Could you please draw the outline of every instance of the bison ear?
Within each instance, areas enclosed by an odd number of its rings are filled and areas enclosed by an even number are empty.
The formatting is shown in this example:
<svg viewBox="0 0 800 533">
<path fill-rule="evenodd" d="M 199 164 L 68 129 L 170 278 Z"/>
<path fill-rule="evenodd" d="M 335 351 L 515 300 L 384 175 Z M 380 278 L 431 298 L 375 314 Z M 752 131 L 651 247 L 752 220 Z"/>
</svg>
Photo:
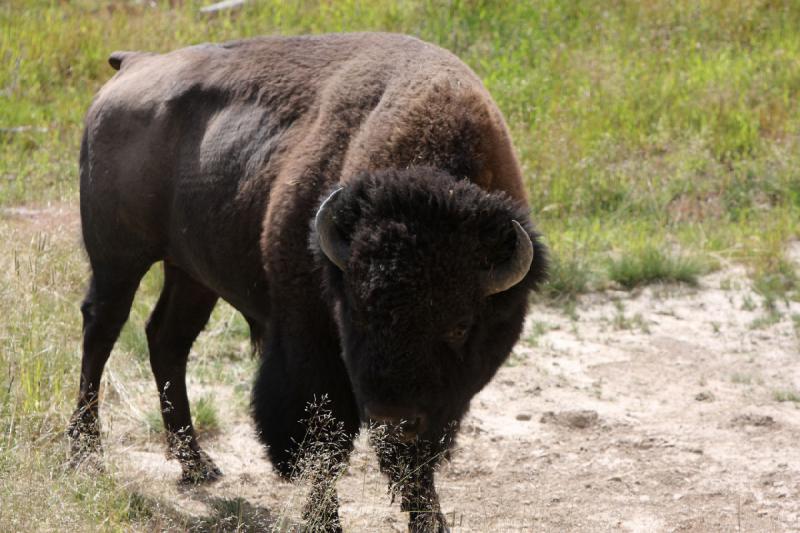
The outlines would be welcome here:
<svg viewBox="0 0 800 533">
<path fill-rule="evenodd" d="M 350 247 L 348 242 L 343 239 L 335 223 L 335 218 L 332 210 L 332 206 L 337 196 L 342 191 L 341 187 L 331 193 L 320 206 L 315 217 L 315 226 L 317 233 L 320 247 L 323 252 L 340 270 L 344 271 L 350 255 Z"/>
<path fill-rule="evenodd" d="M 533 246 L 529 235 L 525 230 L 516 220 L 511 220 L 515 231 L 516 239 L 515 249 L 510 258 L 504 263 L 495 267 L 489 271 L 484 273 L 482 282 L 484 294 L 488 296 L 505 291 L 522 281 L 528 273 L 534 256 Z"/>
</svg>

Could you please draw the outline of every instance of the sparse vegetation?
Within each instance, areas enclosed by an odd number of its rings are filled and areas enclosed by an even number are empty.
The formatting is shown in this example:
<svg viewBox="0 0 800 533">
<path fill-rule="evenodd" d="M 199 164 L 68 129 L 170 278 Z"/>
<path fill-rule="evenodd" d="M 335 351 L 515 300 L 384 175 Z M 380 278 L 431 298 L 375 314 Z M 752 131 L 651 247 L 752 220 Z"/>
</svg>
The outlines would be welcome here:
<svg viewBox="0 0 800 533">
<path fill-rule="evenodd" d="M 800 301 L 800 279 L 798 275 L 797 266 L 781 255 L 771 261 L 759 267 L 754 278 L 754 288 L 769 304 L 774 306 L 774 300 L 792 300 Z"/>
<path fill-rule="evenodd" d="M 698 276 L 704 272 L 704 265 L 695 258 L 686 256 L 669 254 L 654 246 L 646 246 L 634 253 L 610 260 L 608 267 L 608 274 L 610 279 L 629 289 L 642 285 L 658 282 L 680 282 L 696 286 Z"/>
<path fill-rule="evenodd" d="M 626 330 L 636 328 L 643 333 L 648 334 L 650 333 L 649 325 L 641 313 L 635 313 L 631 318 L 625 314 L 625 305 L 620 301 L 615 299 L 614 304 L 616 312 L 611 321 L 611 322 L 615 330 Z"/>
<path fill-rule="evenodd" d="M 196 431 L 201 437 L 214 434 L 218 432 L 220 428 L 220 424 L 218 412 L 213 396 L 209 395 L 203 395 L 191 404 L 192 419 Z M 159 409 L 155 408 L 144 413 L 144 422 L 148 432 L 155 434 L 163 433 L 164 430 L 162 417 Z"/>
<path fill-rule="evenodd" d="M 548 270 L 548 278 L 540 293 L 553 300 L 560 301 L 571 301 L 578 295 L 587 292 L 590 288 L 591 271 L 585 261 L 574 254 L 570 256 L 555 256 L 551 258 Z"/>
<path fill-rule="evenodd" d="M 752 376 L 749 374 L 737 372 L 731 375 L 731 382 L 735 384 L 739 384 L 748 385 L 752 383 Z"/>
<path fill-rule="evenodd" d="M 546 333 L 554 327 L 541 321 L 535 321 L 532 326 L 529 332 L 522 340 L 526 345 L 533 347 L 538 346 L 540 337 Z"/>
<path fill-rule="evenodd" d="M 781 320 L 781 314 L 776 309 L 772 308 L 765 311 L 763 315 L 753 320 L 750 324 L 750 329 L 760 329 L 765 328 L 777 323 Z"/>
<path fill-rule="evenodd" d="M 741 309 L 748 311 L 752 311 L 756 309 L 756 305 L 754 301 L 750 295 L 746 294 L 742 300 Z"/>
<path fill-rule="evenodd" d="M 213 396 L 209 395 L 203 395 L 192 406 L 192 417 L 194 422 L 195 428 L 199 434 L 213 434 L 220 430 L 220 424 L 217 409 L 215 405 Z"/>
<path fill-rule="evenodd" d="M 784 389 L 779 390 L 775 390 L 773 393 L 773 397 L 775 401 L 782 402 L 787 402 L 800 403 L 800 392 L 794 390 Z"/>
</svg>

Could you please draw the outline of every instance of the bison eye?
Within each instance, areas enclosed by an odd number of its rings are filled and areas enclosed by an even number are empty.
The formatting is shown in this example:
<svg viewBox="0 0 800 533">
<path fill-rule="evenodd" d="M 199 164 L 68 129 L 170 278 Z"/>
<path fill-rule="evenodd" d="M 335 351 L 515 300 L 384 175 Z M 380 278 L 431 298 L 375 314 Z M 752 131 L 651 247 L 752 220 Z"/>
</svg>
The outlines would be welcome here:
<svg viewBox="0 0 800 533">
<path fill-rule="evenodd" d="M 448 343 L 457 345 L 463 343 L 466 338 L 470 328 L 470 324 L 465 322 L 457 325 L 450 329 L 445 335 L 445 339 Z"/>
</svg>

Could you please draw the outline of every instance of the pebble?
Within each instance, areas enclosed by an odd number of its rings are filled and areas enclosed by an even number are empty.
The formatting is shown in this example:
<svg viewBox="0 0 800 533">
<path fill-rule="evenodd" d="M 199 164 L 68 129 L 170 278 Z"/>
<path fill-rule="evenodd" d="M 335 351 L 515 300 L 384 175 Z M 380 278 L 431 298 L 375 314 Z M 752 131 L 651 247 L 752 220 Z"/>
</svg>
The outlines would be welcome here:
<svg viewBox="0 0 800 533">
<path fill-rule="evenodd" d="M 775 425 L 775 420 L 771 416 L 754 414 L 742 414 L 744 415 L 738 415 L 731 420 L 732 425 L 766 427 Z"/>
<path fill-rule="evenodd" d="M 597 424 L 599 417 L 597 412 L 592 410 L 576 410 L 572 411 L 564 411 L 557 413 L 549 411 L 544 413 L 539 422 L 546 423 L 554 423 L 572 428 L 583 429 Z"/>
<path fill-rule="evenodd" d="M 528 421 L 532 419 L 532 415 L 528 413 L 520 413 L 516 415 L 516 420 L 523 421 Z"/>
<path fill-rule="evenodd" d="M 702 391 L 695 396 L 695 400 L 701 402 L 710 402 L 715 400 L 715 398 L 713 394 L 707 391 Z"/>
</svg>

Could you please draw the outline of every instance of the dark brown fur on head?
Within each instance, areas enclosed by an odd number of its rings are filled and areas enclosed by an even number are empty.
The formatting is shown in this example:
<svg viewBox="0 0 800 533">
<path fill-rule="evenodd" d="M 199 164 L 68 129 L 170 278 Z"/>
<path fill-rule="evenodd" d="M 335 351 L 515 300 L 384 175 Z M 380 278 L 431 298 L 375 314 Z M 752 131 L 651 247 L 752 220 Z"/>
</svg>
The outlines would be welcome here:
<svg viewBox="0 0 800 533">
<path fill-rule="evenodd" d="M 310 240 L 318 262 L 324 266 L 329 306 L 336 310 L 338 326 L 343 339 L 344 357 L 359 406 L 372 401 L 384 405 L 398 405 L 436 415 L 429 426 L 429 440 L 438 441 L 447 425 L 461 418 L 472 395 L 489 380 L 506 356 L 518 334 L 528 294 L 545 275 L 546 253 L 530 223 L 526 206 L 502 193 L 489 193 L 467 180 L 460 180 L 430 166 L 361 174 L 344 188 L 331 206 L 339 233 L 349 242 L 350 256 L 344 271 L 329 261 L 319 247 L 314 232 Z M 526 277 L 511 290 L 487 297 L 480 286 L 481 274 L 508 260 L 516 245 L 512 219 L 526 226 L 534 247 L 534 260 Z M 452 330 L 467 327 L 464 338 L 450 339 Z"/>
</svg>

